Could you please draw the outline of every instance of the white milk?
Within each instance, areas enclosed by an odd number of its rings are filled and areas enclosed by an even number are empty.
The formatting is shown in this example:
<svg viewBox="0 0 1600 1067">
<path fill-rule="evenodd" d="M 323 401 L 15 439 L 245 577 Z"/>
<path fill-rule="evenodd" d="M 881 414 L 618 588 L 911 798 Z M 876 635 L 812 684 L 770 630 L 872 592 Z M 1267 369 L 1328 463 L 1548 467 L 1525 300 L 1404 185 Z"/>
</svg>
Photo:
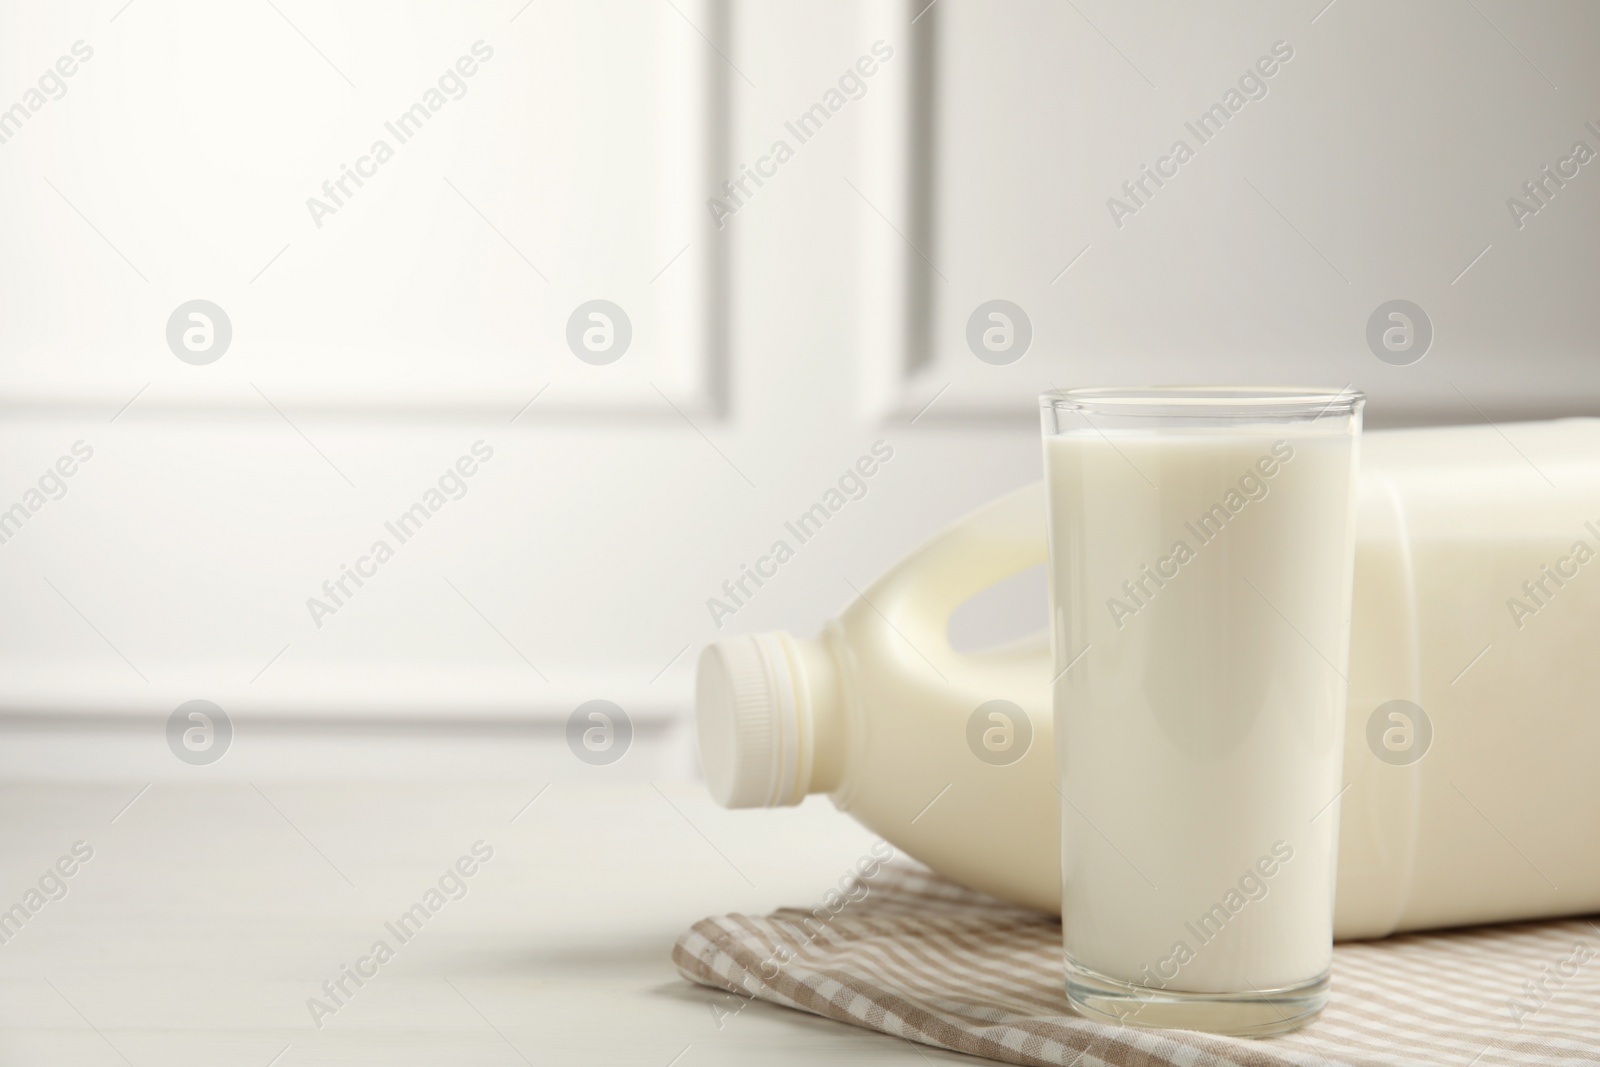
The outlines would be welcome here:
<svg viewBox="0 0 1600 1067">
<path fill-rule="evenodd" d="M 1330 964 L 1337 813 L 1330 808 L 1341 784 L 1354 479 L 1351 438 L 1268 426 L 1252 431 L 1087 432 L 1048 437 L 1046 442 L 1057 662 L 1067 665 L 1054 690 L 1057 757 L 1062 776 L 1063 911 L 1069 960 L 1095 973 L 1155 989 L 1231 993 L 1290 987 L 1318 979 Z"/>
</svg>

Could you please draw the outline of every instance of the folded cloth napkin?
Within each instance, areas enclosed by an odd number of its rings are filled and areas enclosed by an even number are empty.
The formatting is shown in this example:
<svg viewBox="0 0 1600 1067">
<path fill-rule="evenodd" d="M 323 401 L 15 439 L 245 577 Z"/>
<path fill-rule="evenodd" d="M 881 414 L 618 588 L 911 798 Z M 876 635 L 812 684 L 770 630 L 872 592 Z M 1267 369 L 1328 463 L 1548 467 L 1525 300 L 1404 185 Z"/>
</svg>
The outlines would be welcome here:
<svg viewBox="0 0 1600 1067">
<path fill-rule="evenodd" d="M 813 909 L 786 908 L 766 917 L 731 915 L 703 919 L 679 938 L 672 955 L 680 974 L 694 982 L 933 1046 L 1017 1064 L 1138 1066 L 1415 1064 L 1481 1067 L 1503 1064 L 1600 1065 L 1600 925 L 1585 919 L 1476 928 L 1336 946 L 1330 1003 L 1318 1020 L 1291 1034 L 1265 1039 L 1238 1039 L 1177 1030 L 1146 1030 L 1091 1021 L 1075 1015 L 1063 996 L 1059 920 L 963 888 L 898 860 Z"/>
</svg>

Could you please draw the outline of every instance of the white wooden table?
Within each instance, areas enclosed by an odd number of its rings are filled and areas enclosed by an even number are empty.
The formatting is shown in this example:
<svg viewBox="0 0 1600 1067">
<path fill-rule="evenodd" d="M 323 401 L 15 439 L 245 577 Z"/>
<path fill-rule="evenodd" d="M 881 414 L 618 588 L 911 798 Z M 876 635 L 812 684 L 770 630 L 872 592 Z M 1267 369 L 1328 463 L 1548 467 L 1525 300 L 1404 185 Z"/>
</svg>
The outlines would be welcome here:
<svg viewBox="0 0 1600 1067">
<path fill-rule="evenodd" d="M 154 779 L 15 782 L 15 760 L 0 760 L 11 782 L 0 787 L 0 909 L 11 907 L 79 840 L 94 850 L 65 882 L 66 896 L 44 903 L 0 949 L 0 1064 L 286 1067 L 308 1064 L 635 1064 L 658 1067 L 745 1063 L 907 1063 L 973 1061 L 760 1003 L 721 1017 L 739 1002 L 680 980 L 668 959 L 675 936 L 705 914 L 813 902 L 869 846 L 871 837 L 820 798 L 781 813 L 723 812 L 697 786 L 589 772 L 516 780 L 504 775 L 503 758 L 486 777 L 364 783 L 262 778 L 195 774 L 181 767 Z M 494 855 L 404 943 L 387 928 L 481 840 Z M 355 967 L 380 939 L 395 951 L 375 972 L 316 1027 L 308 1003 L 346 964 Z"/>
</svg>

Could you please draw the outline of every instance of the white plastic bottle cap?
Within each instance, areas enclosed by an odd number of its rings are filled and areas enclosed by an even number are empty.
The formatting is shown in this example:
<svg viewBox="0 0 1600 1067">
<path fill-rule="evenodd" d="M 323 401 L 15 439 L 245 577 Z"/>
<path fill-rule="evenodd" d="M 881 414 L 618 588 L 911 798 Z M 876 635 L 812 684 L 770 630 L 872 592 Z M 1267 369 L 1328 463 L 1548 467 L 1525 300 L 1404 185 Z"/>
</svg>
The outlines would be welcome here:
<svg viewBox="0 0 1600 1067">
<path fill-rule="evenodd" d="M 803 748 L 809 748 L 808 728 L 796 697 L 796 680 L 785 647 L 785 633 L 732 637 L 706 646 L 698 662 L 696 693 L 698 743 L 702 770 L 715 801 L 729 809 L 797 805 L 806 792 L 801 773 Z"/>
</svg>

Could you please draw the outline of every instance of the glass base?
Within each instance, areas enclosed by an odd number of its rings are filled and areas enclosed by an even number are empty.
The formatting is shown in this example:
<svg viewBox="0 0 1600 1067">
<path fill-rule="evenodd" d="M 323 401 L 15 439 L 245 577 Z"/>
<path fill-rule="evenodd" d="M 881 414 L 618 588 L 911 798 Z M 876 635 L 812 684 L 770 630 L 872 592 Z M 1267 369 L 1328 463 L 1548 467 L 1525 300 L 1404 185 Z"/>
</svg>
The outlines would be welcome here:
<svg viewBox="0 0 1600 1067">
<path fill-rule="evenodd" d="M 1329 988 L 1328 971 L 1309 982 L 1291 987 L 1233 994 L 1185 992 L 1118 981 L 1066 961 L 1066 995 L 1074 1010 L 1092 1020 L 1150 1028 L 1194 1030 L 1233 1036 L 1264 1037 L 1291 1031 L 1313 1020 L 1327 1003 Z"/>
</svg>

